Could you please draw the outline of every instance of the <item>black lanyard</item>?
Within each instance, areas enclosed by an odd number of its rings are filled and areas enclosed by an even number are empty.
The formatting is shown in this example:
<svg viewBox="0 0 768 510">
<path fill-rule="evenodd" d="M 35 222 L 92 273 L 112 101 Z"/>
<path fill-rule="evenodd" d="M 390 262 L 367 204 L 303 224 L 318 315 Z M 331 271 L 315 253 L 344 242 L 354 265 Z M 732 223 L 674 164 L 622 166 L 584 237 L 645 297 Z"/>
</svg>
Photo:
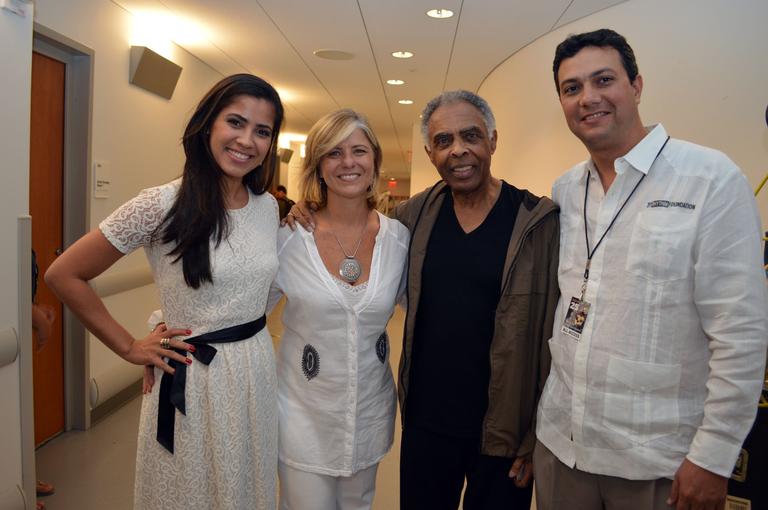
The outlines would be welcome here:
<svg viewBox="0 0 768 510">
<path fill-rule="evenodd" d="M 586 178 L 584 204 L 583 211 L 584 227 L 587 256 L 587 260 L 584 274 L 584 278 L 581 291 L 581 299 L 583 302 L 589 275 L 589 271 L 592 258 L 609 231 L 612 227 L 620 214 L 631 198 L 647 174 L 643 174 L 621 206 L 598 241 L 594 248 L 590 251 L 588 234 L 587 219 L 587 204 L 589 184 L 589 172 L 587 172 Z M 669 135 L 655 156 L 649 168 L 649 171 L 669 141 Z"/>
</svg>

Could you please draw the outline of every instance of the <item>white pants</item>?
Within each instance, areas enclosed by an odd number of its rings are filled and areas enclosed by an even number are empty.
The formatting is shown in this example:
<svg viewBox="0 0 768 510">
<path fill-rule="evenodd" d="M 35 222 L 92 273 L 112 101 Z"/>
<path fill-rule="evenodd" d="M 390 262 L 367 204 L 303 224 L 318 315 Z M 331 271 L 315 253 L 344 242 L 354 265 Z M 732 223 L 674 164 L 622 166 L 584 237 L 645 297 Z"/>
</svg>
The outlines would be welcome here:
<svg viewBox="0 0 768 510">
<path fill-rule="evenodd" d="M 279 510 L 370 510 L 373 501 L 378 464 L 372 466 L 356 473 L 350 477 L 330 476 L 298 470 L 279 462 L 279 479 L 280 493 Z"/>
</svg>

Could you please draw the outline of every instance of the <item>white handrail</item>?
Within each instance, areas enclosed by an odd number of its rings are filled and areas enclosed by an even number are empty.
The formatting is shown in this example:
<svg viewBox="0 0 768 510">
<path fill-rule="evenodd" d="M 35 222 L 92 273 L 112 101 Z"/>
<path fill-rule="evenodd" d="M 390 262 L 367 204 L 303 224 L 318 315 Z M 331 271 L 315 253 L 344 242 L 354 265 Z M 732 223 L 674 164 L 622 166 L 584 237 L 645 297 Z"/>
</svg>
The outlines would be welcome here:
<svg viewBox="0 0 768 510">
<path fill-rule="evenodd" d="M 125 292 L 148 285 L 153 283 L 153 277 L 151 272 L 148 267 L 141 267 L 117 272 L 111 272 L 93 279 L 90 283 L 93 288 L 99 297 L 103 298 Z"/>
<path fill-rule="evenodd" d="M 13 363 L 17 359 L 19 352 L 19 345 L 18 336 L 14 328 L 10 328 L 0 331 L 0 367 Z"/>
<path fill-rule="evenodd" d="M 34 499 L 31 503 L 31 507 L 28 503 L 27 496 L 22 487 L 18 485 L 12 485 L 0 488 L 0 507 L 4 510 L 25 510 L 34 506 Z"/>
</svg>

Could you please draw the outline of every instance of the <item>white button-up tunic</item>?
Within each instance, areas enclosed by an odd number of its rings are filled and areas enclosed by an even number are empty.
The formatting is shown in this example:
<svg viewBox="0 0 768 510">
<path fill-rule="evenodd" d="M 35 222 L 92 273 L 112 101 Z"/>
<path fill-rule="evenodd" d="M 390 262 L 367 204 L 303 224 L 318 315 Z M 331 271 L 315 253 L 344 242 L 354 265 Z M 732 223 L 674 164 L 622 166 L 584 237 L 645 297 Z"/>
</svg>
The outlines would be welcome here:
<svg viewBox="0 0 768 510">
<path fill-rule="evenodd" d="M 591 162 L 581 163 L 555 182 L 552 196 L 561 208 L 560 299 L 551 340 L 552 368 L 540 402 L 536 436 L 564 463 L 584 471 L 633 479 L 672 478 L 685 457 L 699 466 L 728 477 L 754 417 L 762 383 L 768 334 L 766 324 L 768 301 L 761 259 L 761 228 L 755 202 L 746 179 L 732 161 L 720 152 L 671 138 L 654 163 L 654 158 L 668 136 L 660 124 L 626 155 L 615 162 L 616 178 L 606 194 Z M 591 250 L 641 177 L 646 175 L 592 258 L 585 300 L 592 304 L 580 341 L 560 332 L 571 296 L 579 297 L 587 258 L 583 214 L 586 175 L 590 180 L 586 215 Z"/>
<path fill-rule="evenodd" d="M 300 228 L 295 231 L 283 227 L 278 234 L 279 270 L 271 291 L 270 302 L 273 306 L 283 293 L 287 298 L 282 319 L 285 326 L 278 353 L 279 454 L 281 461 L 296 469 L 334 476 L 349 476 L 378 462 L 390 448 L 393 440 L 396 394 L 389 362 L 389 346 L 385 328 L 404 286 L 404 274 L 409 236 L 406 226 L 379 213 L 380 228 L 376 238 L 367 288 L 358 299 L 349 300 L 323 264 L 312 234 Z"/>
</svg>

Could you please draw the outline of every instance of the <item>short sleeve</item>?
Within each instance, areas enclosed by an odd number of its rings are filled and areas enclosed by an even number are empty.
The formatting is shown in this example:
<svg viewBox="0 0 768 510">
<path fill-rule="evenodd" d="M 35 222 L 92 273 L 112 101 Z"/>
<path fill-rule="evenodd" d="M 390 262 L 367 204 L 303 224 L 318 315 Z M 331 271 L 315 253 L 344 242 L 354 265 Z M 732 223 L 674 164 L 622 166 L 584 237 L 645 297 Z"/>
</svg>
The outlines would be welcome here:
<svg viewBox="0 0 768 510">
<path fill-rule="evenodd" d="M 285 263 L 283 262 L 279 267 L 278 272 L 270 287 L 267 304 L 266 311 L 267 314 L 271 313 L 273 309 L 284 295 L 280 282 L 282 281 L 280 269 L 285 269 Z M 278 228 L 277 237 L 277 247 L 278 261 L 280 259 L 283 249 L 285 249 L 288 242 L 294 235 L 298 235 L 298 232 L 292 230 L 286 226 L 282 226 Z"/>
<path fill-rule="evenodd" d="M 99 224 L 99 228 L 109 242 L 123 254 L 127 254 L 150 243 L 152 239 L 152 235 L 161 224 L 170 206 L 171 198 L 168 192 L 168 185 L 144 190 L 137 196 L 120 207 Z"/>
</svg>

